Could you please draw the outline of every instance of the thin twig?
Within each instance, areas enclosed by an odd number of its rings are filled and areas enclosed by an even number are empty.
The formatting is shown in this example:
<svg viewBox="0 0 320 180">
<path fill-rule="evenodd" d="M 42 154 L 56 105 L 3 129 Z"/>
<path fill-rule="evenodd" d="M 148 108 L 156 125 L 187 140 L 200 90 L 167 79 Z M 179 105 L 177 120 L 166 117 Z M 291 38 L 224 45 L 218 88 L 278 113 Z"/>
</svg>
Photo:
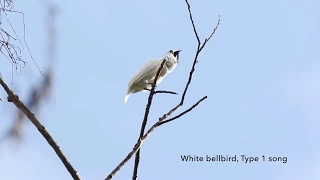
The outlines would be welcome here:
<svg viewBox="0 0 320 180">
<path fill-rule="evenodd" d="M 185 2 L 186 2 L 189 14 L 189 18 L 190 18 L 192 24 L 193 30 L 195 33 L 195 35 L 197 39 L 198 43 L 198 48 L 200 46 L 201 42 L 199 37 L 197 33 L 197 32 L 193 18 L 191 10 L 191 7 L 188 1 L 189 0 L 185 0 Z"/>
<path fill-rule="evenodd" d="M 174 94 L 178 95 L 178 93 L 171 91 L 161 90 L 157 90 L 157 92 L 156 90 L 154 94 L 163 93 L 170 94 Z M 152 91 L 150 89 L 144 88 L 144 90 L 148 91 Z M 151 82 L 151 84 L 152 84 L 152 83 Z"/>
<path fill-rule="evenodd" d="M 198 101 L 197 103 L 196 103 L 192 106 L 183 112 L 176 116 L 172 118 L 168 119 L 164 121 L 162 121 L 157 125 L 160 126 L 164 124 L 172 121 L 179 118 L 192 110 L 197 106 L 204 100 L 208 97 L 206 96 L 205 96 L 199 100 Z"/>
<path fill-rule="evenodd" d="M 216 26 L 209 37 L 205 39 L 204 43 L 202 45 L 199 50 L 199 52 L 202 51 L 202 50 L 208 41 L 212 38 L 220 24 L 220 14 L 218 17 L 218 21 Z"/>
<path fill-rule="evenodd" d="M 59 146 L 55 141 L 50 134 L 37 118 L 25 105 L 19 98 L 8 86 L 0 76 L 0 83 L 8 95 L 8 100 L 9 102 L 13 102 L 16 106 L 18 108 L 25 114 L 36 127 L 38 130 L 54 150 L 71 175 L 75 180 L 80 180 L 80 177 L 75 169 L 71 164 L 62 151 Z"/>
<path fill-rule="evenodd" d="M 22 48 L 24 49 L 23 45 L 20 39 L 11 23 L 6 12 L 9 12 L 18 13 L 22 15 L 23 27 L 24 39 L 24 43 L 26 46 L 29 54 L 31 58 L 37 67 L 40 73 L 40 74 L 44 75 L 41 70 L 37 63 L 34 59 L 32 55 L 31 51 L 26 41 L 25 34 L 26 29 L 24 13 L 19 11 L 17 11 L 10 9 L 5 9 L 0 2 L 1 6 L 1 9 L 5 14 L 7 21 L 8 22 L 16 37 L 20 43 Z M 12 37 L 11 34 L 10 36 Z"/>
<path fill-rule="evenodd" d="M 156 93 L 154 94 L 160 93 L 173 94 L 178 95 L 178 93 L 172 91 L 158 90 L 154 92 Z"/>
<path fill-rule="evenodd" d="M 13 5 L 11 0 L 3 0 L 5 1 L 0 1 L 0 24 L 2 24 L 2 19 L 4 15 L 6 19 L 6 21 L 11 28 L 15 37 L 1 27 L 0 28 L 0 37 L 1 35 L 0 44 L 0 51 L 10 62 L 12 66 L 12 82 L 13 80 L 13 75 L 15 69 L 15 73 L 19 74 L 21 69 L 21 64 L 19 63 L 23 63 L 23 67 L 24 66 L 26 62 L 21 58 L 21 48 L 24 49 L 23 45 L 14 28 L 9 18 L 9 13 L 19 13 L 24 14 L 22 12 L 11 10 L 13 9 Z M 14 45 L 11 40 L 18 40 L 20 44 L 21 45 Z M 25 26 L 24 22 L 23 23 Z M 25 28 L 24 31 L 25 33 Z"/>
</svg>

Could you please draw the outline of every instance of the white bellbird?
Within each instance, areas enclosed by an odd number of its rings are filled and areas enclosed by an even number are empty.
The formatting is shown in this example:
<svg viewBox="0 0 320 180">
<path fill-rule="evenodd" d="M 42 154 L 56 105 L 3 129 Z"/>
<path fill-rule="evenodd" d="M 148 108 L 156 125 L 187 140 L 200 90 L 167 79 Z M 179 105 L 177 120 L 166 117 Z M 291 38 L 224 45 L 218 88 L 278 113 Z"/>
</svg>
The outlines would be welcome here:
<svg viewBox="0 0 320 180">
<path fill-rule="evenodd" d="M 127 93 L 125 97 L 125 103 L 126 103 L 131 93 L 136 93 L 142 91 L 148 91 L 145 89 L 151 90 L 152 86 L 152 84 L 159 69 L 164 59 L 165 61 L 162 70 L 161 70 L 156 83 L 158 85 L 163 79 L 166 75 L 172 72 L 179 63 L 179 52 L 182 50 L 171 50 L 167 52 L 163 58 L 154 59 L 150 60 L 133 76 L 128 85 L 128 88 Z"/>
</svg>

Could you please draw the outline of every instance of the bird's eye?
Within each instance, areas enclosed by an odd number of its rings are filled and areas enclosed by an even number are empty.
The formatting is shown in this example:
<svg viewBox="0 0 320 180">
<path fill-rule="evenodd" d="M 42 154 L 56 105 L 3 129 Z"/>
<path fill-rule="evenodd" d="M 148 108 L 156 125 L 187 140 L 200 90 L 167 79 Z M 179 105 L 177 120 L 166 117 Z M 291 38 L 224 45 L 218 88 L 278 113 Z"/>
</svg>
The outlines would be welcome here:
<svg viewBox="0 0 320 180">
<path fill-rule="evenodd" d="M 168 52 L 173 53 L 173 50 L 171 50 Z"/>
</svg>

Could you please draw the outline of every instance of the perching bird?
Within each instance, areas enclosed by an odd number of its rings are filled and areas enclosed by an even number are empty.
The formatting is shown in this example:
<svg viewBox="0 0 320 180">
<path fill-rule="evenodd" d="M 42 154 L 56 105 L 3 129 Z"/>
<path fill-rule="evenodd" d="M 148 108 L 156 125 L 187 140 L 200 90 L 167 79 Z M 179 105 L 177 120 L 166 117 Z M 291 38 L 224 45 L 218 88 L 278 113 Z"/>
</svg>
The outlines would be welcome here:
<svg viewBox="0 0 320 180">
<path fill-rule="evenodd" d="M 166 53 L 164 57 L 159 59 L 153 59 L 149 61 L 133 76 L 128 85 L 128 88 L 127 93 L 125 97 L 125 103 L 126 103 L 131 93 L 136 93 L 142 91 L 148 91 L 145 89 L 147 89 L 151 90 L 152 86 L 152 84 L 164 58 L 166 60 L 160 73 L 158 77 L 158 79 L 156 83 L 158 85 L 163 79 L 167 74 L 171 73 L 174 68 L 179 64 L 179 52 L 182 50 L 171 50 Z"/>
</svg>

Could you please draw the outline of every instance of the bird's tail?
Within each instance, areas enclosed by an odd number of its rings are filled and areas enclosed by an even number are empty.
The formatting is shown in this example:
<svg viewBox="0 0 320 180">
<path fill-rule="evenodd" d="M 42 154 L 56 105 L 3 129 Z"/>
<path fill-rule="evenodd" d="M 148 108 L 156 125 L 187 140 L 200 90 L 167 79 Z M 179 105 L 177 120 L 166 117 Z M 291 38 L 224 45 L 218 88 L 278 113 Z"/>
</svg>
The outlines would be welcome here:
<svg viewBox="0 0 320 180">
<path fill-rule="evenodd" d="M 128 92 L 125 97 L 125 103 L 126 103 L 131 93 L 129 92 Z"/>
</svg>

